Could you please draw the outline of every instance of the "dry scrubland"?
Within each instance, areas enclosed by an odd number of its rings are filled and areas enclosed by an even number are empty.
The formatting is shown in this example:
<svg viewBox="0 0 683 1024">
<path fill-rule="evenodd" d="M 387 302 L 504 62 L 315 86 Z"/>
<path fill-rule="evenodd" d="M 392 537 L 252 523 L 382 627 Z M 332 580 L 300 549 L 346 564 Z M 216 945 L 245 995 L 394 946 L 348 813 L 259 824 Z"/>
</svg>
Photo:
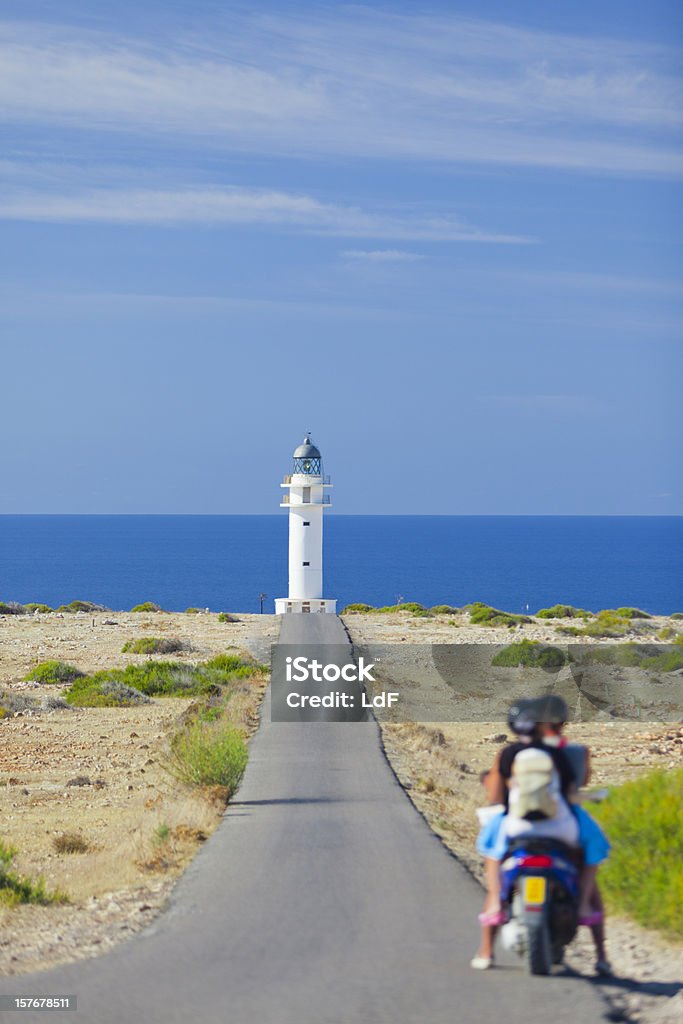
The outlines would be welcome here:
<svg viewBox="0 0 683 1024">
<path fill-rule="evenodd" d="M 220 819 L 224 805 L 221 793 L 180 785 L 163 767 L 170 742 L 195 698 L 159 698 L 138 707 L 26 711 L 0 720 L 0 837 L 19 849 L 14 868 L 23 875 L 44 875 L 48 889 L 64 889 L 70 903 L 0 909 L 0 972 L 10 974 L 101 952 L 145 926 L 162 907 L 178 875 Z M 64 690 L 22 681 L 36 664 L 54 658 L 87 672 L 148 663 L 148 656 L 121 652 L 125 643 L 152 636 L 182 641 L 182 651 L 152 658 L 194 664 L 235 648 L 265 662 L 279 631 L 274 616 L 238 616 L 239 622 L 220 622 L 215 614 L 100 613 L 79 615 L 6 616 L 0 619 L 0 690 L 35 700 Z M 503 739 L 502 721 L 427 724 L 380 724 L 388 758 L 417 808 L 468 869 L 480 878 L 480 862 L 473 848 L 477 828 L 474 810 L 482 801 L 479 773 L 489 766 Z M 509 643 L 523 639 L 568 642 L 558 629 L 577 625 L 576 620 L 538 620 L 507 627 L 471 626 L 468 614 L 451 611 L 429 617 L 404 612 L 348 614 L 343 619 L 353 641 L 360 644 Z M 573 735 L 594 749 L 594 785 L 613 786 L 658 767 L 668 769 L 681 764 L 683 733 L 677 724 L 597 722 L 572 726 Z M 644 983 L 678 979 L 680 950 L 625 921 L 610 922 L 611 955 L 619 971 Z M 676 1019 L 675 1000 L 652 998 L 642 985 L 624 993 L 621 1005 L 635 1018 L 663 1023 Z M 683 631 L 683 621 L 655 618 L 626 625 L 621 639 L 657 641 L 663 629 L 668 643 Z M 232 709 L 240 722 L 253 729 L 263 688 L 262 679 Z M 585 942 L 579 943 L 572 962 L 584 969 L 591 963 Z M 68 852 L 72 832 L 88 846 L 84 852 Z"/>
<path fill-rule="evenodd" d="M 33 879 L 44 876 L 48 891 L 61 890 L 70 898 L 67 904 L 0 906 L 0 973 L 13 973 L 101 952 L 145 926 L 163 906 L 176 878 L 220 820 L 225 796 L 219 789 L 189 787 L 178 782 L 165 768 L 169 744 L 198 698 L 167 697 L 134 707 L 96 707 L 12 712 L 0 722 L 0 838 L 18 850 L 11 870 Z M 234 648 L 266 662 L 278 629 L 272 616 L 239 616 L 239 622 L 219 622 L 217 615 L 98 613 L 83 615 L 8 616 L 0 619 L 0 691 L 35 704 L 65 689 L 23 681 L 34 665 L 52 659 L 72 665 L 86 673 L 149 662 L 147 655 L 121 653 L 125 642 L 151 636 L 182 640 L 184 650 L 154 659 L 191 664 L 201 662 Z M 230 718 L 248 731 L 256 726 L 264 682 L 262 677 L 246 683 L 230 705 Z"/>
</svg>

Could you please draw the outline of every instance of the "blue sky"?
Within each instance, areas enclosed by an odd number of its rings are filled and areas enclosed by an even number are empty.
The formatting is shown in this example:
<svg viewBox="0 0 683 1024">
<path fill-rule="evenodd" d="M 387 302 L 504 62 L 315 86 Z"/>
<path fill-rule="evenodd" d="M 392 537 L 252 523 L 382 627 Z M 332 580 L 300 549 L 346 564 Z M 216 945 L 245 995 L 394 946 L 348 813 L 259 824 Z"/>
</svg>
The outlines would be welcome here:
<svg viewBox="0 0 683 1024">
<path fill-rule="evenodd" d="M 305 429 L 312 430 L 334 479 L 336 510 L 343 513 L 682 514 L 681 409 L 683 298 L 681 235 L 683 8 L 668 2 L 306 4 L 148 1 L 111 5 L 4 0 L 0 25 L 2 386 L 1 512 L 275 512 L 278 480 Z"/>
</svg>

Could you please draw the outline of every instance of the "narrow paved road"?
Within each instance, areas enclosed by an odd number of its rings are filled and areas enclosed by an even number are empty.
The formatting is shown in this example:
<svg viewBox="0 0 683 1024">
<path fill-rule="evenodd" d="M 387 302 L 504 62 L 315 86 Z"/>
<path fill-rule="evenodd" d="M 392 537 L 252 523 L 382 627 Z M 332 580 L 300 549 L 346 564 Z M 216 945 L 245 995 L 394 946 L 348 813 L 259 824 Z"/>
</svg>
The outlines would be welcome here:
<svg viewBox="0 0 683 1024">
<path fill-rule="evenodd" d="M 481 903 L 481 891 L 426 826 L 399 787 L 383 755 L 375 722 L 271 724 L 267 703 L 242 788 L 225 819 L 177 885 L 170 908 L 149 930 L 103 957 L 38 974 L 0 980 L 0 993 L 77 993 L 78 1013 L 52 1013 L 47 1019 L 83 1024 L 135 1022 L 178 1024 L 475 1024 L 497 1021 L 552 1024 L 590 1024 L 603 1018 L 603 1005 L 594 987 L 568 976 L 531 980 L 519 964 L 483 973 L 470 971 L 468 962 L 477 940 L 476 915 Z M 284 621 L 281 643 L 345 643 L 345 635 L 338 618 L 322 616 L 293 616 Z M 45 1022 L 46 1014 L 0 1013 L 3 1021 Z"/>
</svg>

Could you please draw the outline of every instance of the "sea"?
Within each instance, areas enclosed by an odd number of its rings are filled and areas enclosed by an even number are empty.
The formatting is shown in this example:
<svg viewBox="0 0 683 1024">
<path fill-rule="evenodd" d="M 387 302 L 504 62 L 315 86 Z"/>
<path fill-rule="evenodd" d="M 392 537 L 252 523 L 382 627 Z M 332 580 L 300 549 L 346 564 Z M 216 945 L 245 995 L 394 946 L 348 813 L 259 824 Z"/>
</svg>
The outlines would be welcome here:
<svg viewBox="0 0 683 1024">
<path fill-rule="evenodd" d="M 683 611 L 683 517 L 405 516 L 350 516 L 330 514 L 325 520 L 324 597 L 337 598 L 339 608 L 356 601 L 382 606 L 403 601 L 460 606 L 478 600 L 512 612 L 532 612 L 559 602 L 594 610 L 633 605 L 656 615 Z M 58 605 L 82 598 L 122 611 L 144 601 L 154 601 L 166 610 L 181 611 L 193 607 L 239 612 L 273 611 L 274 598 L 287 595 L 287 516 L 281 515 L 0 515 L 0 600 Z"/>
</svg>

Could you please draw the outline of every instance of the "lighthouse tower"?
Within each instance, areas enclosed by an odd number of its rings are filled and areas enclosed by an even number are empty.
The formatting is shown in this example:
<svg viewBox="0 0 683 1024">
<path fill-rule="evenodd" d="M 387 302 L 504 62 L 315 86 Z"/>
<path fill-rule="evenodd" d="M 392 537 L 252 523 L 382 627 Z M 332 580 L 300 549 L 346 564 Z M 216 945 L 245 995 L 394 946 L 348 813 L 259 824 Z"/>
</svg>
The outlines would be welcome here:
<svg viewBox="0 0 683 1024">
<path fill-rule="evenodd" d="M 297 613 L 336 613 L 336 601 L 323 598 L 322 542 L 323 538 L 323 511 L 331 505 L 330 496 L 324 491 L 331 486 L 329 477 L 324 476 L 320 452 L 307 433 L 302 443 L 294 450 L 292 473 L 284 477 L 281 487 L 286 489 L 281 506 L 289 509 L 289 596 L 275 600 L 276 614 Z"/>
</svg>

